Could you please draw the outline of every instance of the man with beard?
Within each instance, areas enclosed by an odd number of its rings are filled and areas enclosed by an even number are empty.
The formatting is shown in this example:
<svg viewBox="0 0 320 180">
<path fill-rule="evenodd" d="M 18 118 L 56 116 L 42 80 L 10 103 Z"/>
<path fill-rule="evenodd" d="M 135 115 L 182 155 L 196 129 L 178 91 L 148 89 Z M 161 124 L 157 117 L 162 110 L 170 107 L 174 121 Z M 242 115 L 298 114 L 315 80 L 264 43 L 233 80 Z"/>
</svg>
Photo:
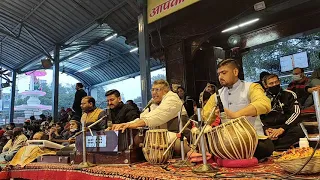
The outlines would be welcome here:
<svg viewBox="0 0 320 180">
<path fill-rule="evenodd" d="M 81 108 L 83 112 L 82 116 L 81 117 L 81 123 L 84 123 L 86 127 L 95 122 L 104 116 L 104 111 L 101 109 L 96 107 L 96 103 L 94 98 L 90 96 L 86 96 L 82 98 L 81 103 Z M 98 123 L 90 129 L 94 130 L 102 130 L 103 128 Z"/>
<path fill-rule="evenodd" d="M 264 128 L 266 134 L 273 142 L 276 150 L 287 150 L 290 146 L 299 141 L 299 137 L 300 138 L 304 136 L 303 132 L 298 125 L 298 117 L 300 113 L 300 109 L 296 94 L 292 91 L 288 90 L 283 90 L 280 86 L 280 81 L 277 75 L 272 74 L 265 77 L 265 82 L 267 89 L 267 96 L 271 99 L 271 103 L 272 109 L 268 114 L 260 116 L 263 124 L 264 124 L 263 128 Z"/>
<path fill-rule="evenodd" d="M 233 59 L 228 59 L 221 61 L 218 65 L 218 77 L 222 88 L 218 90 L 225 113 L 227 117 L 226 119 L 221 116 L 221 123 L 225 123 L 229 121 L 229 119 L 235 119 L 240 117 L 245 116 L 246 118 L 255 129 L 258 135 L 264 136 L 264 133 L 259 115 L 268 113 L 270 111 L 271 107 L 270 99 L 266 96 L 263 89 L 259 84 L 255 83 L 241 81 L 238 77 L 240 69 L 240 67 L 237 62 Z M 272 141 L 269 139 L 264 139 L 266 140 L 259 139 L 257 147 L 254 156 L 258 159 L 262 159 L 271 155 L 274 149 Z M 204 107 L 202 114 L 205 120 L 209 121 L 213 121 L 212 119 L 208 119 L 214 107 L 217 107 L 217 99 L 216 94 L 213 94 L 208 101 Z M 218 114 L 218 107 L 215 115 L 211 117 L 215 120 Z"/>
<path fill-rule="evenodd" d="M 27 138 L 22 132 L 22 128 L 18 127 L 16 127 L 13 129 L 13 133 L 11 137 L 10 133 L 5 133 L 4 135 L 9 137 L 11 138 L 6 144 L 3 148 L 2 152 L 0 155 L 0 163 L 5 163 L 11 160 L 21 147 L 23 147 L 28 139 Z"/>
<path fill-rule="evenodd" d="M 81 83 L 77 83 L 76 86 L 76 90 L 77 90 L 75 94 L 74 102 L 72 107 L 75 112 L 75 116 L 76 114 L 79 118 L 80 117 L 82 116 L 82 112 L 81 103 L 83 97 L 87 96 L 87 94 L 84 90 L 83 88 L 83 84 Z"/>
<path fill-rule="evenodd" d="M 121 99 L 120 92 L 117 90 L 114 89 L 107 91 L 105 95 L 108 106 L 110 109 L 110 113 L 111 117 L 107 119 L 111 119 L 112 120 L 112 124 L 116 124 L 125 123 L 129 122 L 139 117 L 139 113 L 138 112 L 133 106 L 128 104 L 124 104 Z"/>
</svg>

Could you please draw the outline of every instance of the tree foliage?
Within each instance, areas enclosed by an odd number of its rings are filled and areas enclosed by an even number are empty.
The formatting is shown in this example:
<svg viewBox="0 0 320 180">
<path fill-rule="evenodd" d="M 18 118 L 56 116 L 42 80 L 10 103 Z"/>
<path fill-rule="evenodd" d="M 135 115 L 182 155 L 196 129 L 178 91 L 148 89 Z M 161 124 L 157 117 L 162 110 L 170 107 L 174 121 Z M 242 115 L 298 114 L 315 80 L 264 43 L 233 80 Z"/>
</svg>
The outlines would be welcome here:
<svg viewBox="0 0 320 180">
<path fill-rule="evenodd" d="M 278 74 L 281 78 L 282 84 L 287 84 L 292 81 L 291 72 L 282 73 L 280 67 L 280 57 L 281 57 L 301 52 L 307 52 L 308 57 L 309 61 L 309 67 L 304 70 L 307 71 L 312 71 L 315 69 L 320 67 L 319 59 L 320 41 L 320 32 L 287 40 L 279 42 L 259 48 L 253 49 L 243 56 L 243 68 L 245 76 L 246 81 L 254 82 L 259 80 L 259 74 L 263 71 L 267 71 L 271 73 Z"/>
</svg>

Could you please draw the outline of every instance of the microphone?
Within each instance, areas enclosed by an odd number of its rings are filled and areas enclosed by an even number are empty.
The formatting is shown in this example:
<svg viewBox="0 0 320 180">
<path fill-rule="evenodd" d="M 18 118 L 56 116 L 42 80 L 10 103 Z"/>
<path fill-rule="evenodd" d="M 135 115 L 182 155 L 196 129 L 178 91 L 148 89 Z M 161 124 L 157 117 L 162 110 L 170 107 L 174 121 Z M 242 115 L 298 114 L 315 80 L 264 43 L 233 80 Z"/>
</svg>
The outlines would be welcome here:
<svg viewBox="0 0 320 180">
<path fill-rule="evenodd" d="M 113 124 L 111 114 L 110 108 L 108 106 L 106 110 L 107 116 L 107 128 L 110 129 L 111 129 Z"/>
<path fill-rule="evenodd" d="M 153 99 L 151 99 L 146 106 L 142 111 L 143 112 L 152 105 L 153 101 Z"/>
<path fill-rule="evenodd" d="M 227 117 L 225 113 L 223 104 L 220 97 L 217 87 L 215 87 L 216 90 L 217 104 L 218 107 L 220 112 L 220 120 L 221 118 L 220 125 L 223 120 L 224 123 L 227 119 Z"/>
</svg>

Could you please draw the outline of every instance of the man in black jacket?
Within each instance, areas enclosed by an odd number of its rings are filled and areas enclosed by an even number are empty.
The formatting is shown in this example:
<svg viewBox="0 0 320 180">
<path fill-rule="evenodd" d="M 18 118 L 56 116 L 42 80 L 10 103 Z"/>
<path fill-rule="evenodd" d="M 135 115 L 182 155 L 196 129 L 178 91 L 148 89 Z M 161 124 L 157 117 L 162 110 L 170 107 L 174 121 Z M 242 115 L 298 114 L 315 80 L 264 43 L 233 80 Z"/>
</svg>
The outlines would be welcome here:
<svg viewBox="0 0 320 180">
<path fill-rule="evenodd" d="M 72 107 L 75 112 L 75 114 L 77 117 L 81 117 L 82 115 L 82 110 L 80 106 L 81 105 L 81 101 L 83 97 L 87 96 L 87 94 L 84 90 L 83 88 L 83 84 L 81 83 L 77 83 L 76 86 L 76 90 L 77 90 L 75 94 L 74 102 Z"/>
<path fill-rule="evenodd" d="M 299 141 L 299 138 L 304 137 L 303 132 L 298 125 L 298 117 L 300 113 L 300 109 L 296 94 L 289 90 L 283 90 L 280 86 L 280 81 L 277 75 L 272 74 L 265 77 L 265 84 L 267 87 L 266 93 L 271 100 L 272 111 L 267 114 L 260 117 L 264 126 L 264 130 L 266 135 L 271 139 L 272 139 L 275 146 L 275 150 L 285 150 L 295 143 Z"/>
<path fill-rule="evenodd" d="M 114 89 L 107 91 L 105 95 L 108 106 L 110 109 L 111 118 L 110 116 L 107 120 L 111 119 L 112 120 L 112 124 L 116 124 L 125 123 L 133 120 L 137 118 L 139 118 L 139 113 L 133 106 L 126 104 L 123 103 L 121 99 L 120 92 L 117 90 Z"/>
</svg>

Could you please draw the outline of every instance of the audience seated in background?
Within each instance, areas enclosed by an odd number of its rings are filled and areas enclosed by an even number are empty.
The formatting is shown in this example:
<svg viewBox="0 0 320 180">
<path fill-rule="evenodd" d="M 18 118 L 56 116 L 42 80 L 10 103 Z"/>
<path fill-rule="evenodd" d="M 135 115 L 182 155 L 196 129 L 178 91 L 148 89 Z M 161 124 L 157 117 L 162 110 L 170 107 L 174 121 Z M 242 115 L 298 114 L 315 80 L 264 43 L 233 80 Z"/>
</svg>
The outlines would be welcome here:
<svg viewBox="0 0 320 180">
<path fill-rule="evenodd" d="M 215 89 L 216 85 L 214 82 L 208 82 L 206 86 L 202 92 L 201 92 L 199 97 L 199 101 L 202 107 L 204 107 L 204 102 L 203 98 L 204 92 L 206 92 L 210 93 L 210 95 L 214 94 L 215 93 Z"/>
<path fill-rule="evenodd" d="M 27 137 L 22 133 L 22 128 L 18 127 L 16 127 L 12 130 L 14 131 L 8 131 L 4 134 L 5 136 L 10 138 L 10 139 L 3 148 L 2 152 L 0 155 L 0 161 L 1 163 L 5 163 L 11 160 L 20 148 L 24 146 L 26 141 L 27 141 Z"/>
<path fill-rule="evenodd" d="M 263 79 L 265 79 L 263 78 L 267 76 L 271 74 L 270 73 L 265 71 L 264 71 L 260 73 L 260 78 L 258 82 L 255 83 L 258 83 L 262 86 L 265 91 L 267 87 L 266 86 Z"/>
<path fill-rule="evenodd" d="M 38 132 L 33 135 L 32 140 L 49 140 L 49 136 L 47 135 L 43 132 Z"/>
<path fill-rule="evenodd" d="M 80 121 L 72 120 L 69 123 L 70 125 L 68 130 L 61 134 L 63 140 L 71 140 L 70 137 L 71 139 L 73 135 L 74 136 L 78 131 L 79 133 L 80 129 L 81 126 L 79 122 Z"/>
<path fill-rule="evenodd" d="M 267 87 L 267 95 L 271 100 L 271 104 L 272 108 L 270 112 L 265 115 L 261 115 L 261 119 L 264 126 L 263 126 L 265 133 L 273 142 L 276 150 L 286 150 L 290 148 L 294 144 L 299 141 L 299 138 L 304 137 L 303 132 L 298 124 L 298 117 L 300 113 L 300 109 L 296 94 L 289 90 L 283 90 L 280 86 L 280 81 L 277 75 L 272 74 L 265 77 L 265 83 Z"/>
<path fill-rule="evenodd" d="M 305 89 L 306 85 L 308 84 L 309 80 L 305 75 L 304 73 L 304 69 L 302 68 L 294 68 L 293 71 L 293 81 L 289 84 L 287 89 L 292 91 L 297 95 L 297 99 L 299 103 L 300 104 L 302 109 L 306 108 L 305 107 L 305 102 L 309 95 L 310 95 Z"/>
<path fill-rule="evenodd" d="M 135 104 L 133 100 L 128 100 L 127 102 L 126 100 L 126 104 L 133 106 L 134 108 L 138 113 L 139 115 L 141 113 L 139 108 L 136 103 Z"/>
<path fill-rule="evenodd" d="M 310 92 L 310 94 L 306 100 L 304 105 L 306 109 L 307 108 L 313 105 L 314 105 L 312 93 L 313 91 L 317 91 L 320 90 L 320 69 L 317 69 L 312 72 L 314 73 L 312 73 L 308 83 L 305 88 L 305 89 L 309 94 Z"/>
<path fill-rule="evenodd" d="M 60 123 L 55 123 L 57 124 L 53 124 L 50 129 L 49 134 L 49 140 L 60 139 L 62 139 L 61 134 L 60 134 L 62 130 Z"/>
<path fill-rule="evenodd" d="M 9 123 L 11 124 L 7 125 L 6 130 L 12 130 L 16 127 L 15 124 L 16 123 Z"/>
<path fill-rule="evenodd" d="M 1 128 L 0 133 L 0 152 L 2 152 L 2 150 L 5 145 L 9 139 L 7 139 L 7 138 L 4 134 L 5 132 L 6 131 Z"/>
<path fill-rule="evenodd" d="M 177 88 L 177 93 L 183 104 L 185 102 L 186 98 L 186 93 L 184 88 L 180 86 L 180 87 Z"/>
</svg>

